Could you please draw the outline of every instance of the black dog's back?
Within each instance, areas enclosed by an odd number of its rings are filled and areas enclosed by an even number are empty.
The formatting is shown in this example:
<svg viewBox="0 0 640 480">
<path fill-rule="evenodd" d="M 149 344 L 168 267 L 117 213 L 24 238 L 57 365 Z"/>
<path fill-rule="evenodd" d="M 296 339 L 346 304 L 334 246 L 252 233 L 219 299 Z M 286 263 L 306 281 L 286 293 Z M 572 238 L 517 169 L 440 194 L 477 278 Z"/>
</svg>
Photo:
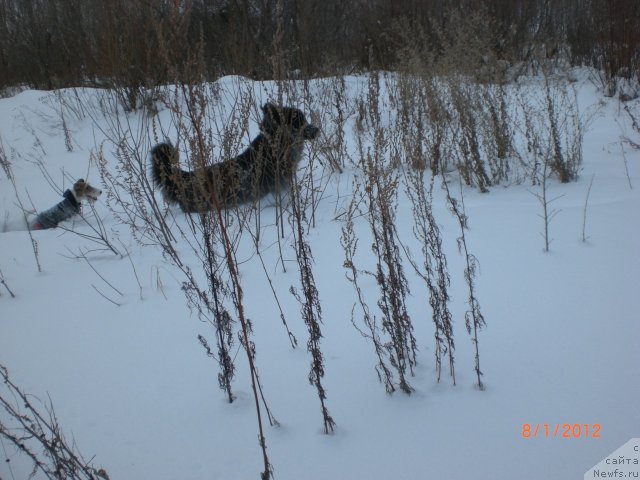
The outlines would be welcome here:
<svg viewBox="0 0 640 480">
<path fill-rule="evenodd" d="M 197 212 L 205 212 L 211 210 L 214 204 L 221 208 L 237 205 L 248 202 L 251 198 L 251 182 L 249 178 L 251 156 L 247 156 L 240 161 L 235 159 L 190 171 L 179 169 L 179 152 L 174 146 L 168 143 L 163 143 L 155 146 L 151 151 L 153 182 L 160 187 L 163 195 L 168 202 L 178 204 L 183 211 L 188 213 Z"/>
<path fill-rule="evenodd" d="M 266 104 L 263 108 L 264 115 L 260 126 L 261 132 L 251 143 L 247 149 L 235 158 L 191 171 L 180 170 L 178 149 L 168 143 L 161 143 L 151 149 L 152 171 L 152 178 L 155 184 L 159 186 L 166 200 L 171 203 L 177 203 L 184 212 L 203 212 L 216 208 L 230 208 L 259 199 L 271 193 L 275 193 L 288 186 L 300 160 L 304 141 L 316 138 L 319 129 L 307 122 L 303 113 L 297 109 Z"/>
<path fill-rule="evenodd" d="M 191 183 L 191 173 L 183 171 L 177 168 L 179 159 L 179 153 L 177 149 L 169 143 L 162 143 L 153 147 L 151 151 L 152 179 L 155 185 L 159 186 L 166 199 L 172 203 L 183 203 L 179 200 L 187 201 L 185 197 L 190 189 L 186 189 L 185 185 Z"/>
</svg>

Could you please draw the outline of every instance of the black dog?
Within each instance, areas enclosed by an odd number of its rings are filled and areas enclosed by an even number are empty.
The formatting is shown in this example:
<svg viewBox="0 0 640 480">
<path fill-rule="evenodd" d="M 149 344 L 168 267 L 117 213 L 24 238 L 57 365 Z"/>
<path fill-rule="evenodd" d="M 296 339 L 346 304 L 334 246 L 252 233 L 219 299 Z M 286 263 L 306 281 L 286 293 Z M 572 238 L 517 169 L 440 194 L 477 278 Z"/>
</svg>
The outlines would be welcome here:
<svg viewBox="0 0 640 480">
<path fill-rule="evenodd" d="M 158 144 L 151 150 L 152 172 L 153 181 L 161 190 L 165 199 L 170 203 L 177 203 L 184 212 L 205 212 L 217 208 L 231 208 L 249 202 L 254 202 L 271 193 L 276 193 L 288 187 L 301 159 L 304 140 L 311 140 L 316 138 L 319 132 L 318 127 L 308 123 L 302 111 L 294 108 L 281 107 L 268 103 L 262 107 L 264 116 L 260 125 L 261 132 L 244 152 L 234 158 L 192 171 L 181 170 L 179 166 L 179 151 L 169 143 Z"/>
</svg>

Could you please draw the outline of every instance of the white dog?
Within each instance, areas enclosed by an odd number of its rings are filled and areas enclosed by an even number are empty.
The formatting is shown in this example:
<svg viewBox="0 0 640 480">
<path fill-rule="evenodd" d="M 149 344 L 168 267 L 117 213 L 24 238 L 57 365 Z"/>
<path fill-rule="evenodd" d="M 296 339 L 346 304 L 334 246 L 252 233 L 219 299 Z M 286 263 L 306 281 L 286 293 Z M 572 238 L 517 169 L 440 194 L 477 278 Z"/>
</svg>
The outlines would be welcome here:
<svg viewBox="0 0 640 480">
<path fill-rule="evenodd" d="M 63 195 L 64 199 L 53 207 L 40 213 L 28 222 L 30 230 L 35 230 L 48 229 L 57 227 L 59 223 L 72 217 L 80 212 L 81 202 L 85 199 L 92 201 L 96 201 L 102 191 L 92 186 L 83 179 L 79 179 L 72 188 L 65 191 Z"/>
</svg>

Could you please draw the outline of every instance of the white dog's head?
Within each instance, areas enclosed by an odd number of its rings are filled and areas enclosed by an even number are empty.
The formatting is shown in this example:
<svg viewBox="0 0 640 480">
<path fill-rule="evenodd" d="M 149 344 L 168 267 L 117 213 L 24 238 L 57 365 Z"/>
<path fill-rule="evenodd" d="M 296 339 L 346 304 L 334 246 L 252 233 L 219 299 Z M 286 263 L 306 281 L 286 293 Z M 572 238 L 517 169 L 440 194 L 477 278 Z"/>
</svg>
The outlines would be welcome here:
<svg viewBox="0 0 640 480">
<path fill-rule="evenodd" d="M 85 199 L 87 199 L 92 202 L 96 201 L 102 192 L 101 190 L 92 186 L 83 179 L 78 179 L 72 188 L 72 190 L 75 196 L 77 201 L 80 202 Z"/>
</svg>

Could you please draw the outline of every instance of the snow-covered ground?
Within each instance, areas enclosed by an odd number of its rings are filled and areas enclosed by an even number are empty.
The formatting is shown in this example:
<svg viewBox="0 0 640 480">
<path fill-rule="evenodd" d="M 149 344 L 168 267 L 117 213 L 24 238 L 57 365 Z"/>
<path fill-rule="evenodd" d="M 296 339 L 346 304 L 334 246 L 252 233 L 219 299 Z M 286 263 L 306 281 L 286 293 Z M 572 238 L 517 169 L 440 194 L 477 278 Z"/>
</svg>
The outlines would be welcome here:
<svg viewBox="0 0 640 480">
<path fill-rule="evenodd" d="M 597 108 L 584 138 L 584 161 L 578 182 L 563 184 L 551 181 L 549 189 L 557 215 L 551 223 L 551 251 L 543 252 L 541 209 L 531 183 L 493 187 L 487 195 L 466 187 L 463 198 L 469 219 L 468 246 L 479 262 L 476 290 L 487 325 L 480 333 L 480 356 L 486 390 L 475 389 L 474 352 L 464 325 L 467 292 L 463 277 L 463 260 L 457 250 L 458 226 L 437 188 L 433 211 L 442 230 L 451 276 L 451 308 L 455 319 L 457 386 L 445 374 L 439 384 L 434 371 L 433 328 L 425 286 L 405 267 L 413 289 L 408 301 L 419 349 L 419 366 L 410 381 L 415 393 L 387 395 L 376 377 L 374 349 L 350 323 L 356 293 L 345 277 L 338 202 L 352 191 L 350 172 L 332 174 L 316 212 L 316 225 L 307 236 L 315 258 L 314 273 L 322 306 L 327 406 L 337 425 L 334 434 L 324 436 L 318 398 L 307 380 L 310 357 L 305 348 L 307 331 L 289 287 L 300 282 L 295 261 L 283 273 L 271 221 L 264 221 L 263 255 L 290 327 L 301 345 L 292 350 L 261 264 L 244 241 L 238 254 L 247 315 L 253 322 L 258 365 L 267 401 L 281 426 L 266 428 L 267 450 L 277 479 L 574 479 L 631 438 L 640 436 L 640 253 L 640 152 L 620 140 L 625 136 L 640 142 L 619 102 L 605 98 L 585 78 L 576 84 L 581 111 Z M 111 479 L 257 479 L 262 468 L 251 385 L 243 351 L 236 355 L 235 401 L 229 405 L 217 384 L 218 368 L 196 339 L 199 334 L 212 339 L 212 327 L 189 312 L 181 288 L 183 277 L 156 247 L 139 245 L 105 205 L 105 194 L 95 209 L 125 257 L 94 250 L 97 244 L 63 228 L 33 232 L 42 269 L 39 273 L 30 237 L 21 225 L 13 184 L 0 172 L 0 271 L 15 298 L 0 284 L 0 360 L 17 386 L 44 401 L 50 398 L 65 434 L 95 466 L 105 468 Z M 11 166 L 18 194 L 25 206 L 46 209 L 59 201 L 61 189 L 80 176 L 100 186 L 100 173 L 90 154 L 102 143 L 104 125 L 94 115 L 61 115 L 56 92 L 27 91 L 0 101 L 0 141 Z M 26 479 L 32 467 L 0 436 L 1 480 Z M 599 438 L 552 438 L 557 424 L 600 425 Z M 401 200 L 397 217 L 399 234 L 411 244 L 411 208 Z M 549 425 L 550 437 L 523 438 L 523 424 Z M 362 279 L 374 308 L 378 288 L 372 279 Z M 282 241 L 284 259 L 295 260 L 292 237 Z M 584 203 L 592 177 L 586 223 L 587 242 L 582 241 Z M 92 232 L 81 219 L 66 226 L 84 234 Z M 194 253 L 185 247 L 183 257 L 194 270 L 198 268 Z M 117 169 L 110 145 L 103 145 L 110 170 Z M 359 79 L 347 78 L 347 88 L 356 97 Z M 360 218 L 354 228 L 366 238 L 366 219 Z M 126 114 L 134 124 L 147 114 Z M 369 240 L 362 240 L 359 252 L 369 252 Z M 0 422 L 11 422 L 4 411 L 0 412 Z M 273 208 L 266 208 L 265 218 L 273 218 Z M 222 90 L 235 82 L 221 80 Z"/>
</svg>

